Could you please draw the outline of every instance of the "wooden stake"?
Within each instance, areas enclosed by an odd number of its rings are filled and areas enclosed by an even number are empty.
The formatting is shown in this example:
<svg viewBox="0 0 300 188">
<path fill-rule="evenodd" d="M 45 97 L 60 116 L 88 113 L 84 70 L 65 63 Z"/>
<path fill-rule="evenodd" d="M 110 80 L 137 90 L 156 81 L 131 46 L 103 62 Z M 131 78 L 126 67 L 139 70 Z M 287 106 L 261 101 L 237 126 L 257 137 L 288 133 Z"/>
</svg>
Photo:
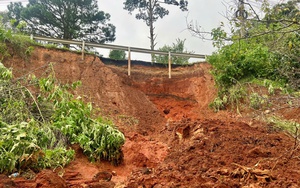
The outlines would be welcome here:
<svg viewBox="0 0 300 188">
<path fill-rule="evenodd" d="M 82 41 L 82 60 L 84 60 L 84 53 L 85 45 L 85 41 Z"/>
<path fill-rule="evenodd" d="M 169 64 L 168 62 L 169 66 L 168 64 L 169 70 L 169 78 L 171 78 L 171 52 L 169 52 L 169 59 L 168 57 L 169 61 L 168 60 Z"/>
<path fill-rule="evenodd" d="M 128 48 L 128 76 L 132 75 L 131 74 L 131 51 L 129 46 Z"/>
</svg>

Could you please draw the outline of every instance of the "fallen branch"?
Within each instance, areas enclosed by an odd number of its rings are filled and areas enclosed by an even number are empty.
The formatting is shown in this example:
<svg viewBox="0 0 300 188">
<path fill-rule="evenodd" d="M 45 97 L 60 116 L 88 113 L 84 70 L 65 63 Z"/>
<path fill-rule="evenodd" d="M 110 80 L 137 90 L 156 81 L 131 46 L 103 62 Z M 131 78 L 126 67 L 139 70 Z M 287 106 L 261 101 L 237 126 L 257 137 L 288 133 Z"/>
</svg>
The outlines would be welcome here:
<svg viewBox="0 0 300 188">
<path fill-rule="evenodd" d="M 235 163 L 231 163 L 239 168 L 235 170 L 231 173 L 231 176 L 236 178 L 237 177 L 241 178 L 242 180 L 246 180 L 251 179 L 258 180 L 266 182 L 270 182 L 272 180 L 276 179 L 272 174 L 270 170 L 264 169 L 266 170 L 256 169 L 255 168 L 256 166 L 252 168 L 250 167 L 245 166 Z"/>
</svg>

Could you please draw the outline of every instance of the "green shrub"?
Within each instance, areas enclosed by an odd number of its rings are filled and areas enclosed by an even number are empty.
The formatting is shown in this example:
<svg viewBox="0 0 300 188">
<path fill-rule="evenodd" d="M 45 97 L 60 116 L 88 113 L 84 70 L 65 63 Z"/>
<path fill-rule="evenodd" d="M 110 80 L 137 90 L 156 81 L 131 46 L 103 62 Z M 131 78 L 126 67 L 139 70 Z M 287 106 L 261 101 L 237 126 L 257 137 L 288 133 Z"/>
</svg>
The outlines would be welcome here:
<svg viewBox="0 0 300 188">
<path fill-rule="evenodd" d="M 75 151 L 73 150 L 67 150 L 66 148 L 62 147 L 58 147 L 54 149 L 48 149 L 44 150 L 44 156 L 39 158 L 39 159 L 36 164 L 38 169 L 51 168 L 63 167 L 67 165 L 74 159 L 75 155 Z"/>
<path fill-rule="evenodd" d="M 229 45 L 225 46 L 216 53 L 209 57 L 208 56 L 208 60 L 213 66 L 213 70 L 212 72 L 215 78 L 216 83 L 223 88 L 227 88 L 237 83 L 237 81 L 248 78 L 268 78 L 274 80 L 279 79 L 276 71 L 278 63 L 271 52 L 269 52 L 268 48 L 260 44 L 247 43 L 249 42 L 242 40 Z"/>
<path fill-rule="evenodd" d="M 79 143 L 80 145 L 91 160 L 107 160 L 117 165 L 121 163 L 123 159 L 123 154 L 121 148 L 125 141 L 125 138 L 123 134 L 111 125 L 112 122 L 106 121 L 102 118 L 94 119 L 92 118 L 93 106 L 89 103 L 85 104 L 82 100 L 74 99 L 73 95 L 68 92 L 69 89 L 78 87 L 81 83 L 80 82 L 76 82 L 70 85 L 59 86 L 55 84 L 55 79 L 51 76 L 48 78 L 40 79 L 39 83 L 42 93 L 38 98 L 42 101 L 51 101 L 53 104 L 53 110 L 54 112 L 51 118 L 53 125 L 59 129 L 63 134 L 67 136 L 72 143 Z"/>
<path fill-rule="evenodd" d="M 224 110 L 227 104 L 227 97 L 228 96 L 224 95 L 222 100 L 219 96 L 215 98 L 213 102 L 212 103 L 211 102 L 209 106 L 216 112 L 221 111 L 219 110 Z"/>
<path fill-rule="evenodd" d="M 187 53 L 189 52 L 185 51 L 184 46 L 185 40 L 177 39 L 175 44 L 174 42 L 172 45 L 172 46 L 165 45 L 161 48 L 158 49 L 159 51 L 180 53 Z M 172 64 L 180 64 L 178 65 L 188 64 L 189 57 L 180 57 L 172 56 L 171 59 Z M 168 55 L 155 55 L 154 58 L 155 62 L 159 63 L 168 64 L 169 60 L 169 59 Z"/>
<path fill-rule="evenodd" d="M 115 165 L 120 165 L 123 160 L 123 154 L 121 148 L 125 141 L 124 135 L 119 131 L 114 128 L 110 125 L 97 122 L 95 122 L 88 127 L 83 125 L 83 129 L 81 133 L 77 138 L 78 142 L 83 149 L 85 154 L 90 157 L 91 160 L 104 160 L 111 161 Z"/>
<path fill-rule="evenodd" d="M 17 171 L 23 170 L 29 168 L 37 170 L 39 169 L 36 167 L 54 167 L 49 165 L 49 161 L 44 157 L 47 157 L 47 153 L 50 149 L 49 141 L 57 139 L 51 130 L 52 129 L 45 126 L 47 125 L 39 125 L 39 123 L 33 120 L 28 121 L 30 122 L 23 122 L 16 124 L 7 124 L 2 121 L 0 125 L 1 134 L 0 137 L 0 173 L 11 173 Z M 59 166 L 63 166 L 67 165 L 74 156 L 74 151 L 65 149 L 59 154 L 63 156 L 65 155 L 64 159 L 51 158 L 52 162 Z M 66 145 L 62 145 L 58 147 L 66 147 Z M 58 149 L 55 147 L 54 151 Z M 47 126 L 51 127 L 50 125 Z"/>
<path fill-rule="evenodd" d="M 111 50 L 109 54 L 109 58 L 116 60 L 125 60 L 126 58 L 126 54 L 124 50 Z"/>
<path fill-rule="evenodd" d="M 267 120 L 268 122 L 273 124 L 276 127 L 282 130 L 286 131 L 290 134 L 295 136 L 295 137 L 299 138 L 300 132 L 299 133 L 300 125 L 300 124 L 294 121 L 288 120 L 284 120 L 278 117 L 274 116 L 267 118 Z"/>
<path fill-rule="evenodd" d="M 74 89 L 81 83 L 77 82 L 70 85 L 60 85 L 55 78 L 51 75 L 47 78 L 38 79 L 34 76 L 29 76 L 23 80 L 22 84 L 18 81 L 12 83 L 12 73 L 1 64 L 0 65 L 0 131 L 0 173 L 10 173 L 27 169 L 39 170 L 42 168 L 51 168 L 62 167 L 68 164 L 74 157 L 74 151 L 66 149 L 68 143 L 79 143 L 91 160 L 109 160 L 116 164 L 120 164 L 123 158 L 123 154 L 121 148 L 125 141 L 124 134 L 111 126 L 109 121 L 104 121 L 103 118 L 92 119 L 92 108 L 91 104 L 86 104 L 69 93 L 69 90 Z M 32 94 L 27 87 L 27 83 L 33 89 L 38 93 Z M 81 139 L 83 134 L 88 141 L 94 141 L 94 143 L 86 142 Z"/>
<path fill-rule="evenodd" d="M 261 107 L 267 103 L 268 96 L 264 95 L 266 96 L 262 96 L 255 92 L 253 93 L 251 93 L 249 99 L 250 100 L 250 104 L 249 104 L 251 108 L 253 108 L 257 110 L 261 108 L 263 108 Z"/>
</svg>

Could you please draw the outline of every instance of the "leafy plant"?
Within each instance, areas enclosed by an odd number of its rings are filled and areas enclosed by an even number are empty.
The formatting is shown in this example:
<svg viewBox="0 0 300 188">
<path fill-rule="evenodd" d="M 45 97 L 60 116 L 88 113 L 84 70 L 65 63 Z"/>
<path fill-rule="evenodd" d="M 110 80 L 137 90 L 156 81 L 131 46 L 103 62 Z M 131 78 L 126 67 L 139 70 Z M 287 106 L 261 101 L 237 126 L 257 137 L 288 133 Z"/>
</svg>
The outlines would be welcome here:
<svg viewBox="0 0 300 188">
<path fill-rule="evenodd" d="M 34 76 L 23 77 L 23 81 L 12 82 L 12 75 L 11 71 L 0 64 L 0 108 L 1 112 L 0 117 L 0 173 L 9 173 L 23 170 L 29 168 L 36 170 L 43 168 L 54 168 L 67 165 L 74 157 L 74 151 L 66 149 L 68 143 L 79 143 L 92 160 L 107 160 L 112 161 L 115 165 L 120 164 L 123 158 L 121 147 L 124 143 L 125 139 L 123 134 L 102 118 L 92 119 L 92 108 L 91 104 L 87 104 L 70 94 L 69 90 L 74 89 L 80 85 L 80 81 L 72 84 L 60 85 L 51 73 L 47 78 L 38 79 Z M 85 139 L 95 143 L 83 142 L 83 134 Z M 26 87 L 30 87 L 37 93 L 33 93 Z"/>
<path fill-rule="evenodd" d="M 23 169 L 31 168 L 36 169 L 37 163 L 39 163 L 39 166 L 51 167 L 44 162 L 46 162 L 45 155 L 45 151 L 48 150 L 49 141 L 55 139 L 55 135 L 45 131 L 46 127 L 39 125 L 35 120 L 31 120 L 28 122 L 23 122 L 16 124 L 9 125 L 3 122 L 1 124 L 0 131 L 1 129 L 0 144 L 0 173 L 10 173 L 15 171 L 19 171 Z M 55 163 L 63 166 L 67 164 L 74 156 L 71 151 L 64 150 L 66 151 L 62 155 L 68 155 L 67 162 L 63 162 L 63 161 L 55 159 Z"/>
<path fill-rule="evenodd" d="M 155 0 L 155 1 L 133 0 L 126 0 L 124 3 L 124 9 L 129 11 L 130 15 L 131 14 L 136 10 L 136 16 L 135 14 L 136 19 L 141 20 L 143 20 L 149 28 L 150 30 L 150 37 L 149 35 L 150 43 L 150 50 L 154 50 L 156 43 L 155 41 L 156 37 L 154 30 L 155 29 L 154 24 L 159 18 L 162 18 L 168 15 L 169 11 L 163 6 L 161 5 L 173 5 L 177 6 L 183 11 L 187 11 L 188 1 L 184 0 L 176 1 L 178 0 L 169 0 L 161 1 Z M 152 55 L 152 63 L 154 60 L 154 55 Z"/>
<path fill-rule="evenodd" d="M 286 120 L 281 119 L 275 116 L 272 116 L 267 119 L 268 122 L 273 124 L 274 125 L 278 128 L 282 130 L 284 130 L 291 134 L 292 135 L 294 135 L 299 130 L 300 126 L 300 124 L 294 121 Z M 296 135 L 294 136 L 298 136 L 300 135 Z"/>
<path fill-rule="evenodd" d="M 213 66 L 212 72 L 219 87 L 223 88 L 227 88 L 235 84 L 239 81 L 246 78 L 267 78 L 275 80 L 280 79 L 280 75 L 276 74 L 277 66 L 279 62 L 274 59 L 272 53 L 269 52 L 268 48 L 260 44 L 253 43 L 249 43 L 245 41 L 240 41 L 223 47 L 219 52 L 214 54 L 207 59 Z"/>
<path fill-rule="evenodd" d="M 161 48 L 158 49 L 161 51 L 168 52 L 183 53 L 187 53 L 189 52 L 185 51 L 184 46 L 185 40 L 177 39 L 175 44 L 174 42 L 172 45 L 172 46 L 165 45 Z M 172 64 L 180 64 L 180 65 L 184 64 L 188 64 L 189 57 L 180 57 L 172 56 L 171 59 Z M 154 60 L 158 63 L 168 64 L 169 60 L 169 57 L 165 55 L 156 55 L 155 57 L 154 55 Z"/>
<path fill-rule="evenodd" d="M 119 131 L 114 128 L 110 125 L 97 122 L 93 122 L 89 127 L 83 125 L 82 129 L 83 129 L 82 133 L 77 137 L 78 142 L 83 149 L 86 154 L 93 160 L 106 160 L 110 161 L 115 165 L 120 165 L 123 160 L 123 154 L 121 150 L 121 146 L 125 143 L 125 138 L 123 134 Z"/>
<path fill-rule="evenodd" d="M 255 93 L 251 93 L 249 98 L 250 100 L 250 107 L 256 109 L 260 109 L 263 105 L 267 103 L 267 100 L 268 96 L 264 95 L 266 96 L 260 96 L 258 93 L 254 92 Z"/>
<path fill-rule="evenodd" d="M 109 54 L 109 58 L 116 60 L 125 60 L 126 56 L 126 54 L 124 50 L 111 50 Z"/>
<path fill-rule="evenodd" d="M 221 110 L 224 110 L 227 103 L 227 97 L 228 96 L 224 95 L 222 100 L 220 97 L 221 96 L 216 97 L 212 103 L 211 102 L 209 106 L 214 109 L 215 112 L 217 112 Z"/>
<path fill-rule="evenodd" d="M 6 29 L 0 22 L 0 57 L 2 57 L 2 58 L 10 56 L 9 47 L 13 49 L 14 53 L 18 54 L 20 56 L 25 59 L 27 59 L 31 54 L 31 53 L 34 49 L 35 48 L 31 45 L 35 43 L 35 42 L 31 40 L 29 36 L 26 36 L 19 33 L 19 34 L 14 33 L 11 29 Z"/>
<path fill-rule="evenodd" d="M 75 151 L 73 150 L 67 150 L 66 148 L 62 147 L 58 147 L 54 149 L 46 149 L 44 152 L 44 157 L 40 158 L 36 164 L 38 169 L 51 168 L 63 167 L 70 163 L 74 158 L 75 154 Z"/>
<path fill-rule="evenodd" d="M 10 19 L 16 19 L 16 23 L 19 24 L 23 21 L 28 24 L 22 30 L 26 32 L 44 36 L 50 36 L 55 38 L 85 40 L 85 41 L 102 43 L 107 42 L 111 42 L 115 40 L 115 26 L 108 22 L 110 18 L 109 14 L 99 10 L 98 5 L 96 0 L 84 1 L 74 1 L 70 0 L 60 1 L 53 0 L 45 1 L 38 0 L 29 2 L 25 8 L 20 2 L 11 3 L 8 7 L 8 14 Z M 61 19 L 60 12 L 64 12 L 64 19 Z M 76 11 L 80 9 L 82 11 Z"/>
<path fill-rule="evenodd" d="M 236 108 L 236 109 L 239 114 L 239 109 L 240 101 L 244 99 L 246 96 L 246 92 L 245 88 L 241 85 L 235 85 L 225 90 L 220 90 L 218 95 L 219 95 L 213 102 L 210 106 L 211 107 L 216 111 L 218 111 L 227 107 Z"/>
</svg>

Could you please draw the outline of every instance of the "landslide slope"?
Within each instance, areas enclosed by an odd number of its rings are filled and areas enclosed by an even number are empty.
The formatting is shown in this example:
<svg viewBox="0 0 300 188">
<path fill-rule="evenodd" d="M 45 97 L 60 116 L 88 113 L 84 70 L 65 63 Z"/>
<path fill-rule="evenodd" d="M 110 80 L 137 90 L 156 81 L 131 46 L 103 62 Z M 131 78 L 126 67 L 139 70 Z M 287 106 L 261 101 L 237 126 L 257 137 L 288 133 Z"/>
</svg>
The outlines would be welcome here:
<svg viewBox="0 0 300 188">
<path fill-rule="evenodd" d="M 101 109 L 101 114 L 107 117 L 112 118 L 116 125 L 126 135 L 126 142 L 123 148 L 124 154 L 124 164 L 118 167 L 111 166 L 105 162 L 90 163 L 77 146 L 72 147 L 77 151 L 76 158 L 63 172 L 62 177 L 52 175 L 61 180 L 63 185 L 70 187 L 83 187 L 95 185 L 93 177 L 100 172 L 107 172 L 115 174 L 109 183 L 104 183 L 100 186 L 113 187 L 264 187 L 298 187 L 300 183 L 300 154 L 298 141 L 283 132 L 279 132 L 270 125 L 239 116 L 226 111 L 216 113 L 209 109 L 208 105 L 216 95 L 213 78 L 209 73 L 210 65 L 206 63 L 202 63 L 191 66 L 173 68 L 172 73 L 172 78 L 168 79 L 167 68 L 162 68 L 150 66 L 133 66 L 131 77 L 127 76 L 127 66 L 105 65 L 99 58 L 87 55 L 83 61 L 80 54 L 57 50 L 36 47 L 29 58 L 23 59 L 15 53 L 11 58 L 7 58 L 2 62 L 8 67 L 12 67 L 15 79 L 33 72 L 38 77 L 49 75 L 49 64 L 51 63 L 56 77 L 63 83 L 68 83 L 79 80 L 83 83 L 75 94 L 81 96 L 85 101 L 89 101 Z M 45 187 L 54 187 L 46 181 L 52 178 L 47 171 L 43 171 L 33 180 L 15 179 L 15 185 L 21 187 L 27 184 L 31 187 L 37 187 L 41 184 Z M 286 115 L 299 121 L 298 109 L 297 109 Z"/>
</svg>

